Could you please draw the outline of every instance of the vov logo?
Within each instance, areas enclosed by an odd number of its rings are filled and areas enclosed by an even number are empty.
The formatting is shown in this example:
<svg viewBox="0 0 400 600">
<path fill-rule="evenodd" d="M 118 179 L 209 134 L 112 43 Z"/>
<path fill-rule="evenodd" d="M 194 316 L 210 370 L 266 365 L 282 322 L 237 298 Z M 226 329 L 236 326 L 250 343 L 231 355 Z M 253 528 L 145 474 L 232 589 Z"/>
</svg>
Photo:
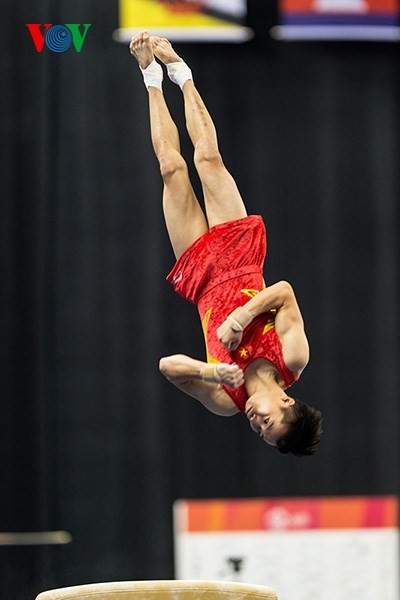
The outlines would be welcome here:
<svg viewBox="0 0 400 600">
<path fill-rule="evenodd" d="M 73 43 L 76 53 L 81 51 L 84 42 L 89 28 L 91 24 L 76 24 L 55 25 L 47 23 L 43 25 L 36 23 L 25 24 L 30 33 L 37 52 L 42 52 L 45 43 L 49 50 L 58 53 L 67 51 Z"/>
</svg>

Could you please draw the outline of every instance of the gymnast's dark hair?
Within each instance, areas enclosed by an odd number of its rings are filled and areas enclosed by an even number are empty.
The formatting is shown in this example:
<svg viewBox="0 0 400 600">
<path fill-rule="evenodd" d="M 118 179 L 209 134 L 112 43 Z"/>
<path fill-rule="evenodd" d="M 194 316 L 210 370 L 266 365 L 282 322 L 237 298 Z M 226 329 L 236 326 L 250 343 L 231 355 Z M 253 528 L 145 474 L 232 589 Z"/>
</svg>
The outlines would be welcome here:
<svg viewBox="0 0 400 600">
<path fill-rule="evenodd" d="M 282 454 L 291 453 L 297 456 L 308 455 L 313 455 L 316 451 L 316 447 L 320 440 L 322 432 L 322 417 L 320 411 L 296 399 L 295 404 L 285 410 L 282 422 L 288 424 L 290 428 L 289 432 L 277 442 L 277 448 Z"/>
</svg>

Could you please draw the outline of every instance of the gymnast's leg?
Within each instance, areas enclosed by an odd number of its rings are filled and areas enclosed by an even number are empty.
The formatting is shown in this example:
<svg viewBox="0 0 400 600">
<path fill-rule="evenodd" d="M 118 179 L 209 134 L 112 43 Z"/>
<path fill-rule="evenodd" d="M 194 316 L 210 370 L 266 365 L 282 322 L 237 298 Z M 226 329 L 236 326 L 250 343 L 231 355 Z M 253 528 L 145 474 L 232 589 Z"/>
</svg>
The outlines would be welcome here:
<svg viewBox="0 0 400 600">
<path fill-rule="evenodd" d="M 162 90 L 162 68 L 154 59 L 152 40 L 147 32 L 143 32 L 133 38 L 130 45 L 130 51 L 137 60 L 142 71 L 146 85 L 148 89 L 151 137 L 154 150 L 160 165 L 160 169 L 164 184 L 163 197 L 163 208 L 167 229 L 176 258 L 180 256 L 195 240 L 208 231 L 208 225 L 204 214 L 196 197 L 189 178 L 187 166 L 180 152 L 179 134 L 167 107 Z"/>
<path fill-rule="evenodd" d="M 216 130 L 210 115 L 202 99 L 193 82 L 190 70 L 174 50 L 166 38 L 153 37 L 152 42 L 154 53 L 167 67 L 170 78 L 181 87 L 184 98 L 186 122 L 188 131 L 195 150 L 194 155 L 194 162 L 202 184 L 208 223 L 210 227 L 219 223 L 240 218 L 247 216 L 246 209 L 236 184 L 233 178 L 224 165 L 219 151 Z"/>
</svg>

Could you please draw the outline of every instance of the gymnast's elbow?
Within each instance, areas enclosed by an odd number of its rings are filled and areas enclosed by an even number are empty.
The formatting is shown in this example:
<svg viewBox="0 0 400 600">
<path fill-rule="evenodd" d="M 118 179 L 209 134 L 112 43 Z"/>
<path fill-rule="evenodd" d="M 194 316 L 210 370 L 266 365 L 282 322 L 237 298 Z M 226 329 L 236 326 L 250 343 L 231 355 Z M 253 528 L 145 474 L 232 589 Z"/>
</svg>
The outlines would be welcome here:
<svg viewBox="0 0 400 600">
<path fill-rule="evenodd" d="M 162 357 L 159 362 L 159 369 L 162 374 L 169 380 L 173 379 L 177 374 L 177 368 L 179 364 L 180 360 L 179 361 L 180 355 L 174 355 L 170 356 Z"/>
<path fill-rule="evenodd" d="M 159 371 L 165 376 L 167 380 L 179 387 L 186 385 L 192 381 L 193 375 L 193 370 L 192 359 L 182 354 L 173 355 L 161 358 L 159 362 Z"/>
<path fill-rule="evenodd" d="M 168 377 L 170 360 L 169 361 L 170 357 L 162 357 L 159 362 L 159 371 L 166 377 Z"/>
<path fill-rule="evenodd" d="M 293 295 L 294 291 L 292 286 L 289 282 L 285 280 L 280 280 L 276 285 L 280 288 L 282 295 Z"/>
</svg>

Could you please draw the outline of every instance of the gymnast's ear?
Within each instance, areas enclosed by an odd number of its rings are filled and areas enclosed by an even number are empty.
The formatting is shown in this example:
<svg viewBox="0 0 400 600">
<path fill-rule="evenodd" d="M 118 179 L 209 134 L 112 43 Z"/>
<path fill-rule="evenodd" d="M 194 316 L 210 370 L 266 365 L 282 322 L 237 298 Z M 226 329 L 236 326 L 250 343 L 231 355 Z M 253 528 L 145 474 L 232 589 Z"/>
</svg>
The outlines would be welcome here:
<svg viewBox="0 0 400 600">
<path fill-rule="evenodd" d="M 287 396 L 286 397 L 282 399 L 286 406 L 293 406 L 296 402 L 294 398 Z"/>
</svg>

